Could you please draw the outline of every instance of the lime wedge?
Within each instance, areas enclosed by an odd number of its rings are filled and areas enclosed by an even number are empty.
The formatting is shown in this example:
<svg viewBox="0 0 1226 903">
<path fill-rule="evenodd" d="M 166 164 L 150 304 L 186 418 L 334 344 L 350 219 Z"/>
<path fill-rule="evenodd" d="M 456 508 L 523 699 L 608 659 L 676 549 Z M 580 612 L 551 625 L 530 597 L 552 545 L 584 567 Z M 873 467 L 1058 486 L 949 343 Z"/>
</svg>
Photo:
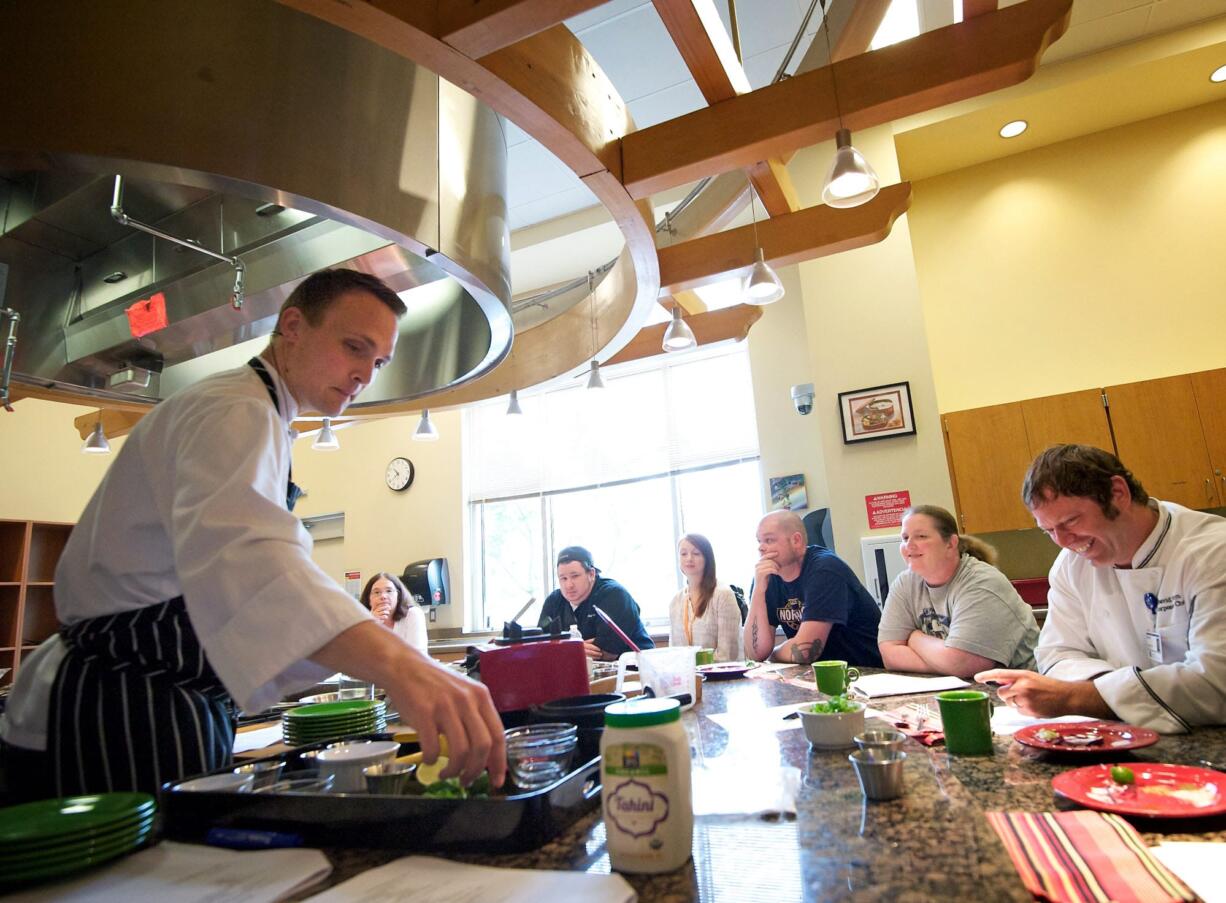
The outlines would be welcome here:
<svg viewBox="0 0 1226 903">
<path fill-rule="evenodd" d="M 441 756 L 433 763 L 428 763 L 422 762 L 417 766 L 416 775 L 418 782 L 424 786 L 429 786 L 441 780 L 440 773 L 449 763 L 448 757 Z"/>
</svg>

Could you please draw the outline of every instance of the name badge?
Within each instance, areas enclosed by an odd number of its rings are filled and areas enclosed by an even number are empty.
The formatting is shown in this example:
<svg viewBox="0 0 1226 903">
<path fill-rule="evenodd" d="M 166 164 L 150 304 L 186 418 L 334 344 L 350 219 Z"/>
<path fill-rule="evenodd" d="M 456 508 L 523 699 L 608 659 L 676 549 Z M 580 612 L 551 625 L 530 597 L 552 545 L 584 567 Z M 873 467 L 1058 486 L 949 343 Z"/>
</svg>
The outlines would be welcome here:
<svg viewBox="0 0 1226 903">
<path fill-rule="evenodd" d="M 1149 631 L 1145 634 L 1147 650 L 1150 661 L 1156 664 L 1163 664 L 1162 640 L 1160 634 L 1156 631 Z"/>
</svg>

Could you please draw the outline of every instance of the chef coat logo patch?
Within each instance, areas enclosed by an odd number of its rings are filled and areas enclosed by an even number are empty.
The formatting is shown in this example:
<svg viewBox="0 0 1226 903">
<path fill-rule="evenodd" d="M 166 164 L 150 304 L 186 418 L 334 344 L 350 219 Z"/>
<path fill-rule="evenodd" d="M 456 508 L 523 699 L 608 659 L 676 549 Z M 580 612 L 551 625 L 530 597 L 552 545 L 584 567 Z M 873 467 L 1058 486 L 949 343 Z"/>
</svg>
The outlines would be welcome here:
<svg viewBox="0 0 1226 903">
<path fill-rule="evenodd" d="M 793 597 L 789 599 L 777 609 L 777 616 L 780 624 L 789 629 L 798 629 L 802 621 L 802 615 L 803 603 L 801 599 Z"/>
</svg>

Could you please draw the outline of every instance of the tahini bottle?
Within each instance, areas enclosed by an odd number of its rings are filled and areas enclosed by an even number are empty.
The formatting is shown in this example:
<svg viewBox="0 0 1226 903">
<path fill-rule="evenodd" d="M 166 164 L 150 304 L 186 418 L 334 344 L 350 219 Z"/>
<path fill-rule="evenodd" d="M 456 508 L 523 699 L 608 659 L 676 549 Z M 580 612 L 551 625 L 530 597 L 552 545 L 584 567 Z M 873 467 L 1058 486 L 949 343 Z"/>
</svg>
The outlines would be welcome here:
<svg viewBox="0 0 1226 903">
<path fill-rule="evenodd" d="M 605 709 L 605 728 L 601 742 L 602 804 L 609 853 L 613 869 L 631 873 L 656 873 L 674 870 L 687 862 L 691 853 L 693 822 L 691 788 L 691 760 L 688 739 L 680 721 L 680 703 L 673 699 L 648 698 L 613 704 Z"/>
</svg>

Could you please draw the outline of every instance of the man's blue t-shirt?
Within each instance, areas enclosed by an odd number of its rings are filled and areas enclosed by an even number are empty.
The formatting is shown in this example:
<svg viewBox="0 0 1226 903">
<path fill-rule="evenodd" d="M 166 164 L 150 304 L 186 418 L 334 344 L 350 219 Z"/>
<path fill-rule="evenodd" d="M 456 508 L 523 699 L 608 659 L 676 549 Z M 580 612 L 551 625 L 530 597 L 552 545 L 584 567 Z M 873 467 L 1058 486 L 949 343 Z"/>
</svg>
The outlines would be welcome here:
<svg viewBox="0 0 1226 903">
<path fill-rule="evenodd" d="M 877 642 L 880 610 L 848 565 L 832 552 L 821 547 L 810 545 L 806 551 L 800 573 L 796 580 L 788 582 L 776 575 L 770 576 L 765 595 L 767 612 L 770 624 L 782 627 L 787 638 L 793 638 L 803 621 L 826 621 L 833 624 L 819 659 L 844 660 L 854 665 L 883 667 Z"/>
</svg>

